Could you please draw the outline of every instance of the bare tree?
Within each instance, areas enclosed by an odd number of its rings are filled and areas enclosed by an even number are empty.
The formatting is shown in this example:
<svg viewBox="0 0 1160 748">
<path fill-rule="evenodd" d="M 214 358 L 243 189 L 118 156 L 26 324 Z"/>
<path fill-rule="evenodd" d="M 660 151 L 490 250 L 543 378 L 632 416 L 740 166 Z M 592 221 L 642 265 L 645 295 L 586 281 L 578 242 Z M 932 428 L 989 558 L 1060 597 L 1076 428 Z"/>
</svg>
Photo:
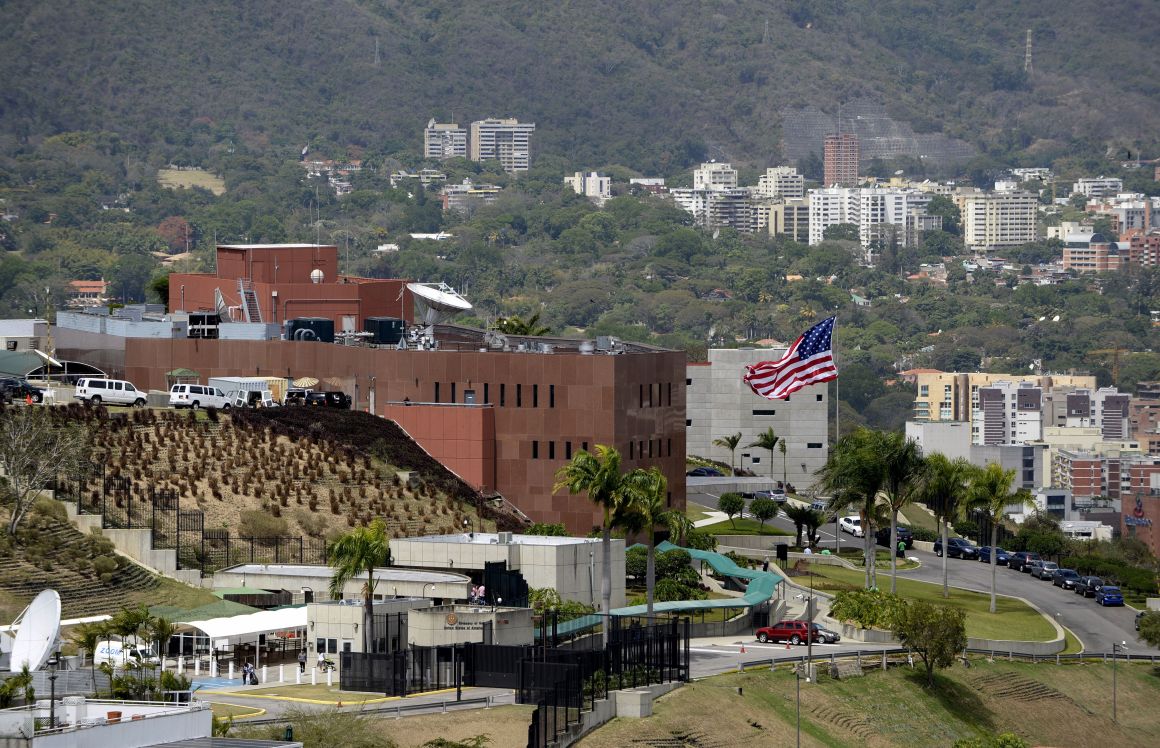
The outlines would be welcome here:
<svg viewBox="0 0 1160 748">
<path fill-rule="evenodd" d="M 78 424 L 58 423 L 49 408 L 44 406 L 13 406 L 0 409 L 0 470 L 7 482 L 3 487 L 2 501 L 10 506 L 11 514 L 7 532 L 12 535 L 36 500 L 52 479 L 59 475 L 73 475 L 77 473 L 89 447 L 90 437 L 87 429 Z"/>
</svg>

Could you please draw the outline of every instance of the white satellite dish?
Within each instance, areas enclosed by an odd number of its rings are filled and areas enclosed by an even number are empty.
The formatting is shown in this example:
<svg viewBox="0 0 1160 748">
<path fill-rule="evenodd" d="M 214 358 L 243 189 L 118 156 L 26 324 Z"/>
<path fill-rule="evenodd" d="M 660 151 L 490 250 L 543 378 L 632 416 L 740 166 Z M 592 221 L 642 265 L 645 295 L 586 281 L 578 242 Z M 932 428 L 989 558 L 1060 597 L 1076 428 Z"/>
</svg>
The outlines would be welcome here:
<svg viewBox="0 0 1160 748">
<path fill-rule="evenodd" d="M 473 306 L 452 288 L 444 283 L 433 284 L 415 283 L 409 283 L 406 288 L 411 292 L 429 335 L 433 332 L 433 326 L 460 312 L 471 310 Z"/>
<path fill-rule="evenodd" d="M 44 664 L 58 645 L 61 619 L 61 603 L 59 595 L 54 589 L 44 589 L 22 613 L 14 624 L 16 628 L 16 637 L 12 647 L 9 670 L 13 672 L 20 672 L 26 664 L 31 672 L 39 670 Z"/>
<path fill-rule="evenodd" d="M 1040 316 L 1038 319 L 1039 322 L 1045 321 L 1046 317 L 1044 316 Z"/>
<path fill-rule="evenodd" d="M 1058 322 L 1060 319 L 1060 314 L 1059 316 L 1058 314 L 1054 316 L 1052 320 L 1054 322 Z"/>
</svg>

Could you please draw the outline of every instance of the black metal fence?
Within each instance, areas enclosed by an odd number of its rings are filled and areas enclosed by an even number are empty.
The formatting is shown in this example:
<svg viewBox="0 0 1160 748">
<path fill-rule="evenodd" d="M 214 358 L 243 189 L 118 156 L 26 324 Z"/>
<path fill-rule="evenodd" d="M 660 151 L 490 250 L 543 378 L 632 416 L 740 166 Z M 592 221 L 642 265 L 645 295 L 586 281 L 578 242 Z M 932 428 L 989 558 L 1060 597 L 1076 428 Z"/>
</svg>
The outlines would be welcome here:
<svg viewBox="0 0 1160 748">
<path fill-rule="evenodd" d="M 383 693 L 389 696 L 405 696 L 409 694 L 459 686 L 465 683 L 464 645 L 449 645 L 426 648 L 414 648 L 388 653 L 362 653 L 346 652 L 340 653 L 340 690 Z"/>
<path fill-rule="evenodd" d="M 180 494 L 171 489 L 142 488 L 127 477 L 106 475 L 104 464 L 90 463 L 78 480 L 58 480 L 55 485 L 62 500 L 75 501 L 78 514 L 101 515 L 103 529 L 148 529 L 152 531 L 152 549 L 157 550 L 175 550 L 178 569 L 198 569 L 203 576 L 239 563 L 274 563 L 325 564 L 327 560 L 325 539 L 296 536 L 242 537 L 230 534 L 227 529 L 207 527 L 204 513 L 198 509 L 182 509 Z"/>
</svg>

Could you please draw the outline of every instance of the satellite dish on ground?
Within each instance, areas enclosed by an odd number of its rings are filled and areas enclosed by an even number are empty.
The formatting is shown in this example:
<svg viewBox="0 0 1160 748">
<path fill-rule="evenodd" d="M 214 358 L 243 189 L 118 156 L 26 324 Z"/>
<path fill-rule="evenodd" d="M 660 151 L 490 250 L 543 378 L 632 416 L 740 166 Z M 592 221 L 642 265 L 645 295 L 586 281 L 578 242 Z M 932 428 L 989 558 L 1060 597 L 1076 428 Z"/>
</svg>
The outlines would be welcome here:
<svg viewBox="0 0 1160 748">
<path fill-rule="evenodd" d="M 58 645 L 61 619 L 61 603 L 59 595 L 54 589 L 44 589 L 14 622 L 16 637 L 12 647 L 9 670 L 13 672 L 20 672 L 26 663 L 30 671 L 35 671 L 41 668 Z"/>
<path fill-rule="evenodd" d="M 444 283 L 433 284 L 415 283 L 409 283 L 406 288 L 412 293 L 418 310 L 427 328 L 427 333 L 431 335 L 433 326 L 461 312 L 473 309 L 472 305 L 452 288 Z"/>
</svg>

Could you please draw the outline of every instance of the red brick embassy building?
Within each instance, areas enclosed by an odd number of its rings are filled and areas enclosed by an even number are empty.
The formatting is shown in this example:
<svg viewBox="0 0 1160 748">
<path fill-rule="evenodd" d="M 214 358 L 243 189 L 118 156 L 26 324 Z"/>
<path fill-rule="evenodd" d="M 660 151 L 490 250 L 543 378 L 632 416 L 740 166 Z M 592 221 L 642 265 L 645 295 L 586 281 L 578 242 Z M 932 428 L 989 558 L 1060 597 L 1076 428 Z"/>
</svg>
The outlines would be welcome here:
<svg viewBox="0 0 1160 748">
<path fill-rule="evenodd" d="M 202 381 L 215 376 L 314 377 L 353 396 L 357 407 L 397 421 L 426 450 L 475 487 L 502 494 L 537 522 L 563 522 L 573 533 L 585 533 L 601 521 L 601 514 L 585 497 L 553 493 L 554 474 L 576 451 L 607 443 L 621 451 L 624 469 L 657 466 L 668 477 L 670 506 L 685 506 L 685 353 L 629 343 L 509 336 L 504 340 L 488 339 L 482 331 L 447 324 L 435 327 L 438 349 L 426 350 L 275 340 L 228 340 L 181 337 L 147 338 L 100 336 L 103 361 L 123 350 L 123 367 L 109 374 L 122 375 L 140 388 L 165 389 L 167 372 L 183 367 L 199 372 Z M 360 310 L 378 310 L 383 303 L 398 311 L 402 280 L 340 279 L 336 261 L 321 268 L 326 280 L 303 289 L 321 299 L 343 299 L 340 286 L 361 288 Z M 227 290 L 246 269 L 246 262 L 220 263 L 217 276 L 171 276 L 171 310 L 182 282 L 186 287 L 186 305 L 191 311 L 190 288 Z M 311 306 L 311 316 L 347 315 L 354 305 L 348 298 L 344 303 L 324 302 Z M 295 308 L 295 292 L 289 284 L 276 286 L 281 307 Z M 59 354 L 84 359 L 84 350 L 69 351 L 60 340 Z M 212 310 L 212 295 L 208 304 L 199 290 L 198 306 Z M 86 333 L 85 344 L 91 354 L 95 336 Z"/>
</svg>

